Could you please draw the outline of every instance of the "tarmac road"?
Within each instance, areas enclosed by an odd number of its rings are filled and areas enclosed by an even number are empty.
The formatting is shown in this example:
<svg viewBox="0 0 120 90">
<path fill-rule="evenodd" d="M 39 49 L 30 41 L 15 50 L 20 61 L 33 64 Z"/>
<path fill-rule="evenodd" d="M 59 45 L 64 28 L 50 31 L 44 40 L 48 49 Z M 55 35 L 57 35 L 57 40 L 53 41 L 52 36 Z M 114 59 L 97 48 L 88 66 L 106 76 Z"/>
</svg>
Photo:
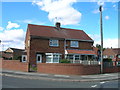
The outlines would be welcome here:
<svg viewBox="0 0 120 90">
<path fill-rule="evenodd" d="M 58 81 L 44 80 L 40 79 L 42 80 L 32 79 L 26 78 L 22 78 L 7 76 L 2 76 L 2 81 L 3 79 L 2 83 L 2 87 L 5 88 L 118 88 L 118 83 L 119 85 L 120 81 L 116 80 L 106 81 L 102 81 L 86 82 L 74 82 L 62 81 Z"/>
</svg>

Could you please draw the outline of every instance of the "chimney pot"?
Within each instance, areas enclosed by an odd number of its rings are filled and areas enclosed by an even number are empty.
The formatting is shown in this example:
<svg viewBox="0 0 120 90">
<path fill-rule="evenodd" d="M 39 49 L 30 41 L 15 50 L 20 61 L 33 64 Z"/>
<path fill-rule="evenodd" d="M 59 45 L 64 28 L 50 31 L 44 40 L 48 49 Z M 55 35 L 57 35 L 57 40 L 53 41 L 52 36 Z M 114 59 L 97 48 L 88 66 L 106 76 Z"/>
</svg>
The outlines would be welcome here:
<svg viewBox="0 0 120 90">
<path fill-rule="evenodd" d="M 59 29 L 60 29 L 61 24 L 59 23 L 61 22 L 56 22 L 56 28 Z"/>
</svg>

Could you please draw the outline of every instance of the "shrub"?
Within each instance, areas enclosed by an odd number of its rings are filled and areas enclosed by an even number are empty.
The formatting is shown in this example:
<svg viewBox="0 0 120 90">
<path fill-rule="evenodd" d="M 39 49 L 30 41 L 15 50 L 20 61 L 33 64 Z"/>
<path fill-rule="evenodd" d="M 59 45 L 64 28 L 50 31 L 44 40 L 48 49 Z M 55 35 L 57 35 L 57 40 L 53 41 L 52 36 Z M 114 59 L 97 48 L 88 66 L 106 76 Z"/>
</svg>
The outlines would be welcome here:
<svg viewBox="0 0 120 90">
<path fill-rule="evenodd" d="M 30 63 L 30 71 L 37 71 L 37 66 L 34 64 L 31 65 Z"/>
<path fill-rule="evenodd" d="M 14 55 L 13 60 L 21 60 L 22 57 L 20 56 L 15 56 Z"/>
<path fill-rule="evenodd" d="M 105 62 L 112 62 L 112 59 L 108 58 L 102 60 Z"/>
<path fill-rule="evenodd" d="M 66 59 L 62 59 L 61 61 L 60 59 L 60 63 L 70 63 L 70 60 Z"/>
</svg>

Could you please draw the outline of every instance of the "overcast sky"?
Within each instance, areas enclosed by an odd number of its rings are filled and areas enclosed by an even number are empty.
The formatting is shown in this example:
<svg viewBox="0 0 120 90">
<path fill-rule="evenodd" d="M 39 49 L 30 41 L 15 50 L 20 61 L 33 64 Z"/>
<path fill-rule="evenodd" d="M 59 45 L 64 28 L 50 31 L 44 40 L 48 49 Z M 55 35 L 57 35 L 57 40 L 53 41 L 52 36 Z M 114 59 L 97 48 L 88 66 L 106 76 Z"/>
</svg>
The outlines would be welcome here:
<svg viewBox="0 0 120 90">
<path fill-rule="evenodd" d="M 24 2 L 17 0 L 20 2 L 15 2 L 16 0 L 11 0 L 11 2 L 8 2 L 8 0 L 5 0 L 5 1 L 1 3 L 0 18 L 2 18 L 2 24 L 0 24 L 0 40 L 4 41 L 2 43 L 4 46 L 4 50 L 9 47 L 22 48 L 24 48 L 24 41 L 28 23 L 30 24 L 45 25 L 50 26 L 54 26 L 55 22 L 57 21 L 61 22 L 62 26 L 60 27 L 69 28 L 83 30 L 94 40 L 94 45 L 99 44 L 100 44 L 100 20 L 99 6 L 102 5 L 103 5 L 103 22 L 104 42 L 104 47 L 110 47 L 117 48 L 118 46 L 118 0 L 84 0 L 88 2 L 83 2 L 83 0 L 27 0 L 30 2 Z M 108 2 L 103 2 L 106 1 Z M 57 20 L 56 18 L 57 16 Z M 0 46 L 1 48 L 1 44 Z"/>
</svg>

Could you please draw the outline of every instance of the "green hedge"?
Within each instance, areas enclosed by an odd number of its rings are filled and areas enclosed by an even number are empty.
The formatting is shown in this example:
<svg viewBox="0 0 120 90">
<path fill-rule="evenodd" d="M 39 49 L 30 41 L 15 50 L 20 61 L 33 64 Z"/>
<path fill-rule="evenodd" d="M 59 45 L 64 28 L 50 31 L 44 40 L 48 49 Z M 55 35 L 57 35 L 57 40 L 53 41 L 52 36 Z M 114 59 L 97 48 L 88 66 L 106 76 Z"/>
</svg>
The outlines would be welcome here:
<svg viewBox="0 0 120 90">
<path fill-rule="evenodd" d="M 60 63 L 70 63 L 70 60 L 66 59 L 62 59 L 61 61 L 60 59 Z"/>
<path fill-rule="evenodd" d="M 108 58 L 102 60 L 105 62 L 112 62 L 112 59 Z"/>
</svg>

